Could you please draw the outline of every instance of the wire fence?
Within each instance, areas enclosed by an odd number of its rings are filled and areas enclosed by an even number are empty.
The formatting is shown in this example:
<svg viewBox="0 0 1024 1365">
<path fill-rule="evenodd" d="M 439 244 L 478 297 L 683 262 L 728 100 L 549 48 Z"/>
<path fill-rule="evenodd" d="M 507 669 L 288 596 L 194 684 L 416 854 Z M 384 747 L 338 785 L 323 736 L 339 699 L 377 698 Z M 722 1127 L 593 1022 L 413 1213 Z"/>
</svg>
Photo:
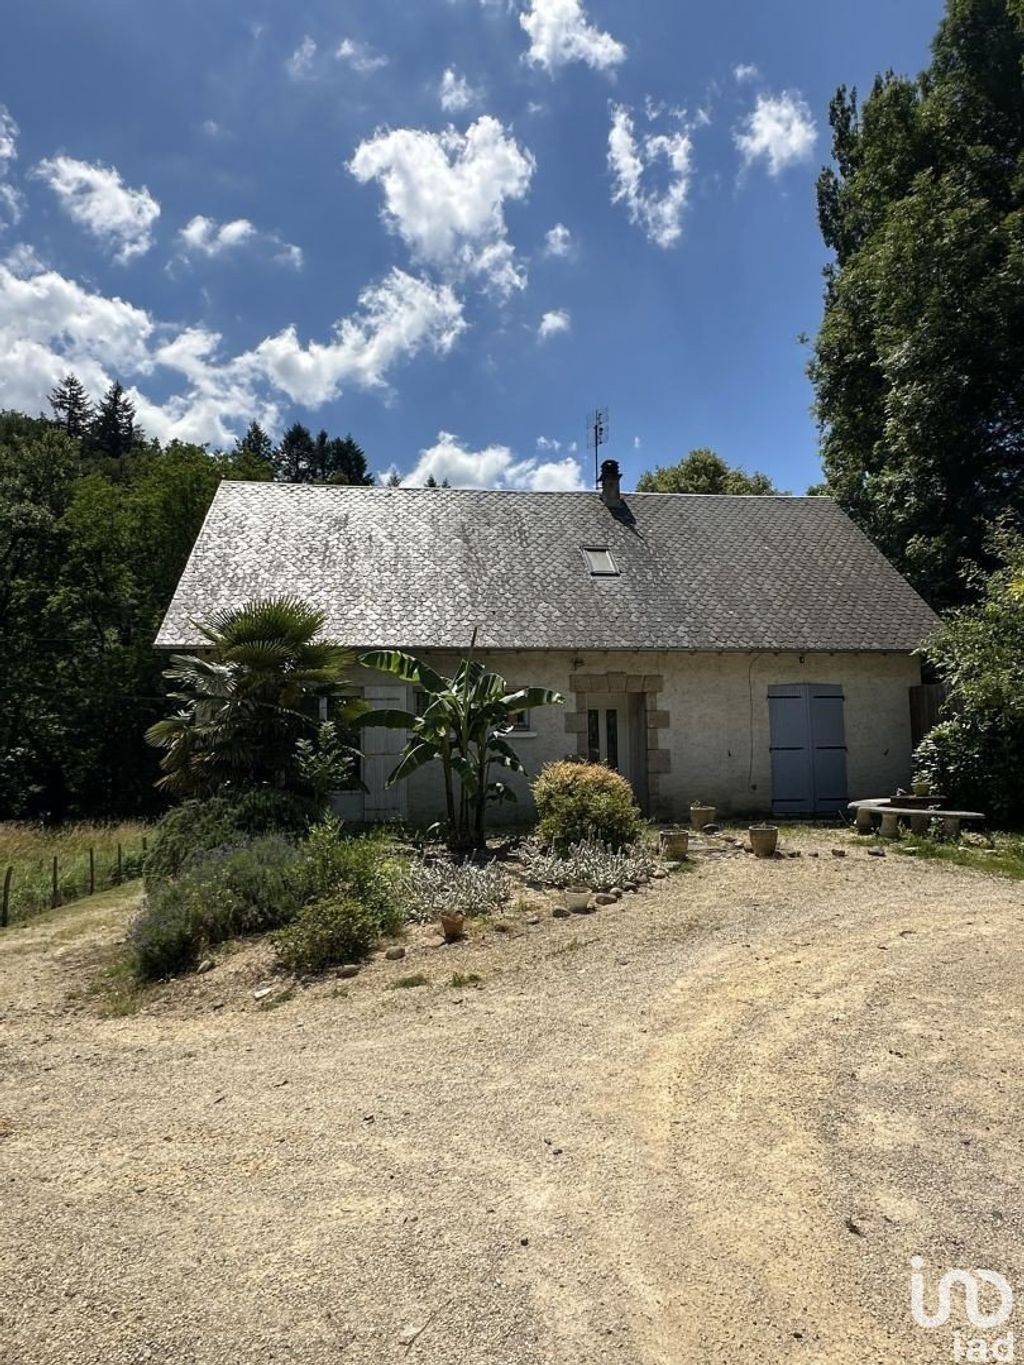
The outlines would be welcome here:
<svg viewBox="0 0 1024 1365">
<path fill-rule="evenodd" d="M 149 842 L 143 835 L 139 844 L 116 843 L 112 846 L 92 845 L 70 854 L 56 853 L 32 865 L 9 863 L 5 866 L 0 894 L 0 930 L 46 909 L 53 909 L 72 901 L 119 885 L 141 876 Z"/>
</svg>

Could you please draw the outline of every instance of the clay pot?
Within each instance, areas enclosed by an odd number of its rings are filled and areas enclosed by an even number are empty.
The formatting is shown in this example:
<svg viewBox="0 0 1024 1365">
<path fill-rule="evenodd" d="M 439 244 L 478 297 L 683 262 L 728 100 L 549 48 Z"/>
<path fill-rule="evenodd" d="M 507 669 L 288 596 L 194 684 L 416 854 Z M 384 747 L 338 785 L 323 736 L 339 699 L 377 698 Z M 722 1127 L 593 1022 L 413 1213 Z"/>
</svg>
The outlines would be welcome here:
<svg viewBox="0 0 1024 1365">
<path fill-rule="evenodd" d="M 465 915 L 459 911 L 458 913 L 443 914 L 439 917 L 442 931 L 446 943 L 454 943 L 464 938 L 464 931 Z"/>
<path fill-rule="evenodd" d="M 685 860 L 688 854 L 689 830 L 672 830 L 663 832 L 661 836 L 661 848 L 662 854 L 667 860 L 680 861 Z"/>
<path fill-rule="evenodd" d="M 714 821 L 716 807 L 695 803 L 690 807 L 690 815 L 691 823 L 695 831 L 699 832 L 703 830 L 706 825 Z"/>
<path fill-rule="evenodd" d="M 749 835 L 753 852 L 758 858 L 773 858 L 776 852 L 778 841 L 778 827 L 766 824 L 749 826 Z"/>
<path fill-rule="evenodd" d="M 569 910 L 575 913 L 579 913 L 586 910 L 589 905 L 592 895 L 589 888 L 575 887 L 565 889 L 563 900 Z"/>
</svg>

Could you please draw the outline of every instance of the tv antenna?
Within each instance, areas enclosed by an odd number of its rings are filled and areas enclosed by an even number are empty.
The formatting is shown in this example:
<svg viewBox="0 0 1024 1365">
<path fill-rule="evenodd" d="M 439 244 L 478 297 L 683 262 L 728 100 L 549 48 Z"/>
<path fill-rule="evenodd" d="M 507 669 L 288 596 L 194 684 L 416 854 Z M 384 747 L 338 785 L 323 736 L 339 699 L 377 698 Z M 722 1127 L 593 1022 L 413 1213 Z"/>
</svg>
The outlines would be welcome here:
<svg viewBox="0 0 1024 1365">
<path fill-rule="evenodd" d="M 587 431 L 588 447 L 593 447 L 595 474 L 595 487 L 599 487 L 600 479 L 600 467 L 599 451 L 601 446 L 607 442 L 609 433 L 609 417 L 608 408 L 595 410 L 587 419 Z"/>
</svg>

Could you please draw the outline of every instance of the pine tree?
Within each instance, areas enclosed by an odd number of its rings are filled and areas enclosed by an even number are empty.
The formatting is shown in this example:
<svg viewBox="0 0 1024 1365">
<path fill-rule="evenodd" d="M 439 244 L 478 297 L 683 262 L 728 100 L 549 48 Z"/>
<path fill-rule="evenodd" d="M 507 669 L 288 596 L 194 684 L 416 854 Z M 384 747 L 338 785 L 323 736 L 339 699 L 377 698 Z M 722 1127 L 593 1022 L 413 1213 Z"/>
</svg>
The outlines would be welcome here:
<svg viewBox="0 0 1024 1365">
<path fill-rule="evenodd" d="M 53 411 L 55 424 L 62 428 L 70 438 L 81 440 L 88 432 L 94 416 L 93 406 L 84 386 L 73 373 L 68 373 L 62 382 L 53 389 L 48 400 Z"/>
<path fill-rule="evenodd" d="M 245 436 L 237 440 L 230 460 L 233 478 L 252 481 L 268 481 L 274 478 L 274 449 L 272 440 L 254 420 L 247 429 Z"/>
<path fill-rule="evenodd" d="M 113 459 L 122 459 L 142 435 L 135 425 L 135 409 L 120 383 L 116 380 L 104 395 L 89 430 L 89 444 L 93 453 Z"/>
<path fill-rule="evenodd" d="M 309 429 L 297 421 L 285 432 L 273 453 L 273 462 L 276 476 L 279 481 L 294 483 L 313 482 L 312 472 L 316 462 L 316 446 Z"/>
<path fill-rule="evenodd" d="M 401 478 L 396 470 L 392 469 L 385 481 L 385 486 L 391 488 L 396 488 L 401 486 Z"/>
</svg>

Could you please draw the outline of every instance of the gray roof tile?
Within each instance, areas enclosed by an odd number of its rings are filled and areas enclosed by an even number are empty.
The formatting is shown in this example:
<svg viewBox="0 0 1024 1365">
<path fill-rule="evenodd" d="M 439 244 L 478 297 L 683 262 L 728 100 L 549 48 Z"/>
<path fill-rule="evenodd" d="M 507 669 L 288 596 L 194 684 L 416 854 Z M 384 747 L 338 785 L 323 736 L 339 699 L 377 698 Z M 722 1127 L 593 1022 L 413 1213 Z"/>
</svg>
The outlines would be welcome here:
<svg viewBox="0 0 1024 1365">
<path fill-rule="evenodd" d="M 476 628 L 480 647 L 660 650 L 912 650 L 937 623 L 930 609 L 833 502 L 826 498 L 627 494 L 619 512 L 609 511 L 597 494 L 368 488 L 229 482 L 221 484 L 156 640 L 159 647 L 191 647 L 201 643 L 192 622 L 255 597 L 289 592 L 326 610 L 330 635 L 351 647 L 466 648 Z M 616 578 L 591 577 L 581 547 L 608 546 L 622 572 Z"/>
</svg>

